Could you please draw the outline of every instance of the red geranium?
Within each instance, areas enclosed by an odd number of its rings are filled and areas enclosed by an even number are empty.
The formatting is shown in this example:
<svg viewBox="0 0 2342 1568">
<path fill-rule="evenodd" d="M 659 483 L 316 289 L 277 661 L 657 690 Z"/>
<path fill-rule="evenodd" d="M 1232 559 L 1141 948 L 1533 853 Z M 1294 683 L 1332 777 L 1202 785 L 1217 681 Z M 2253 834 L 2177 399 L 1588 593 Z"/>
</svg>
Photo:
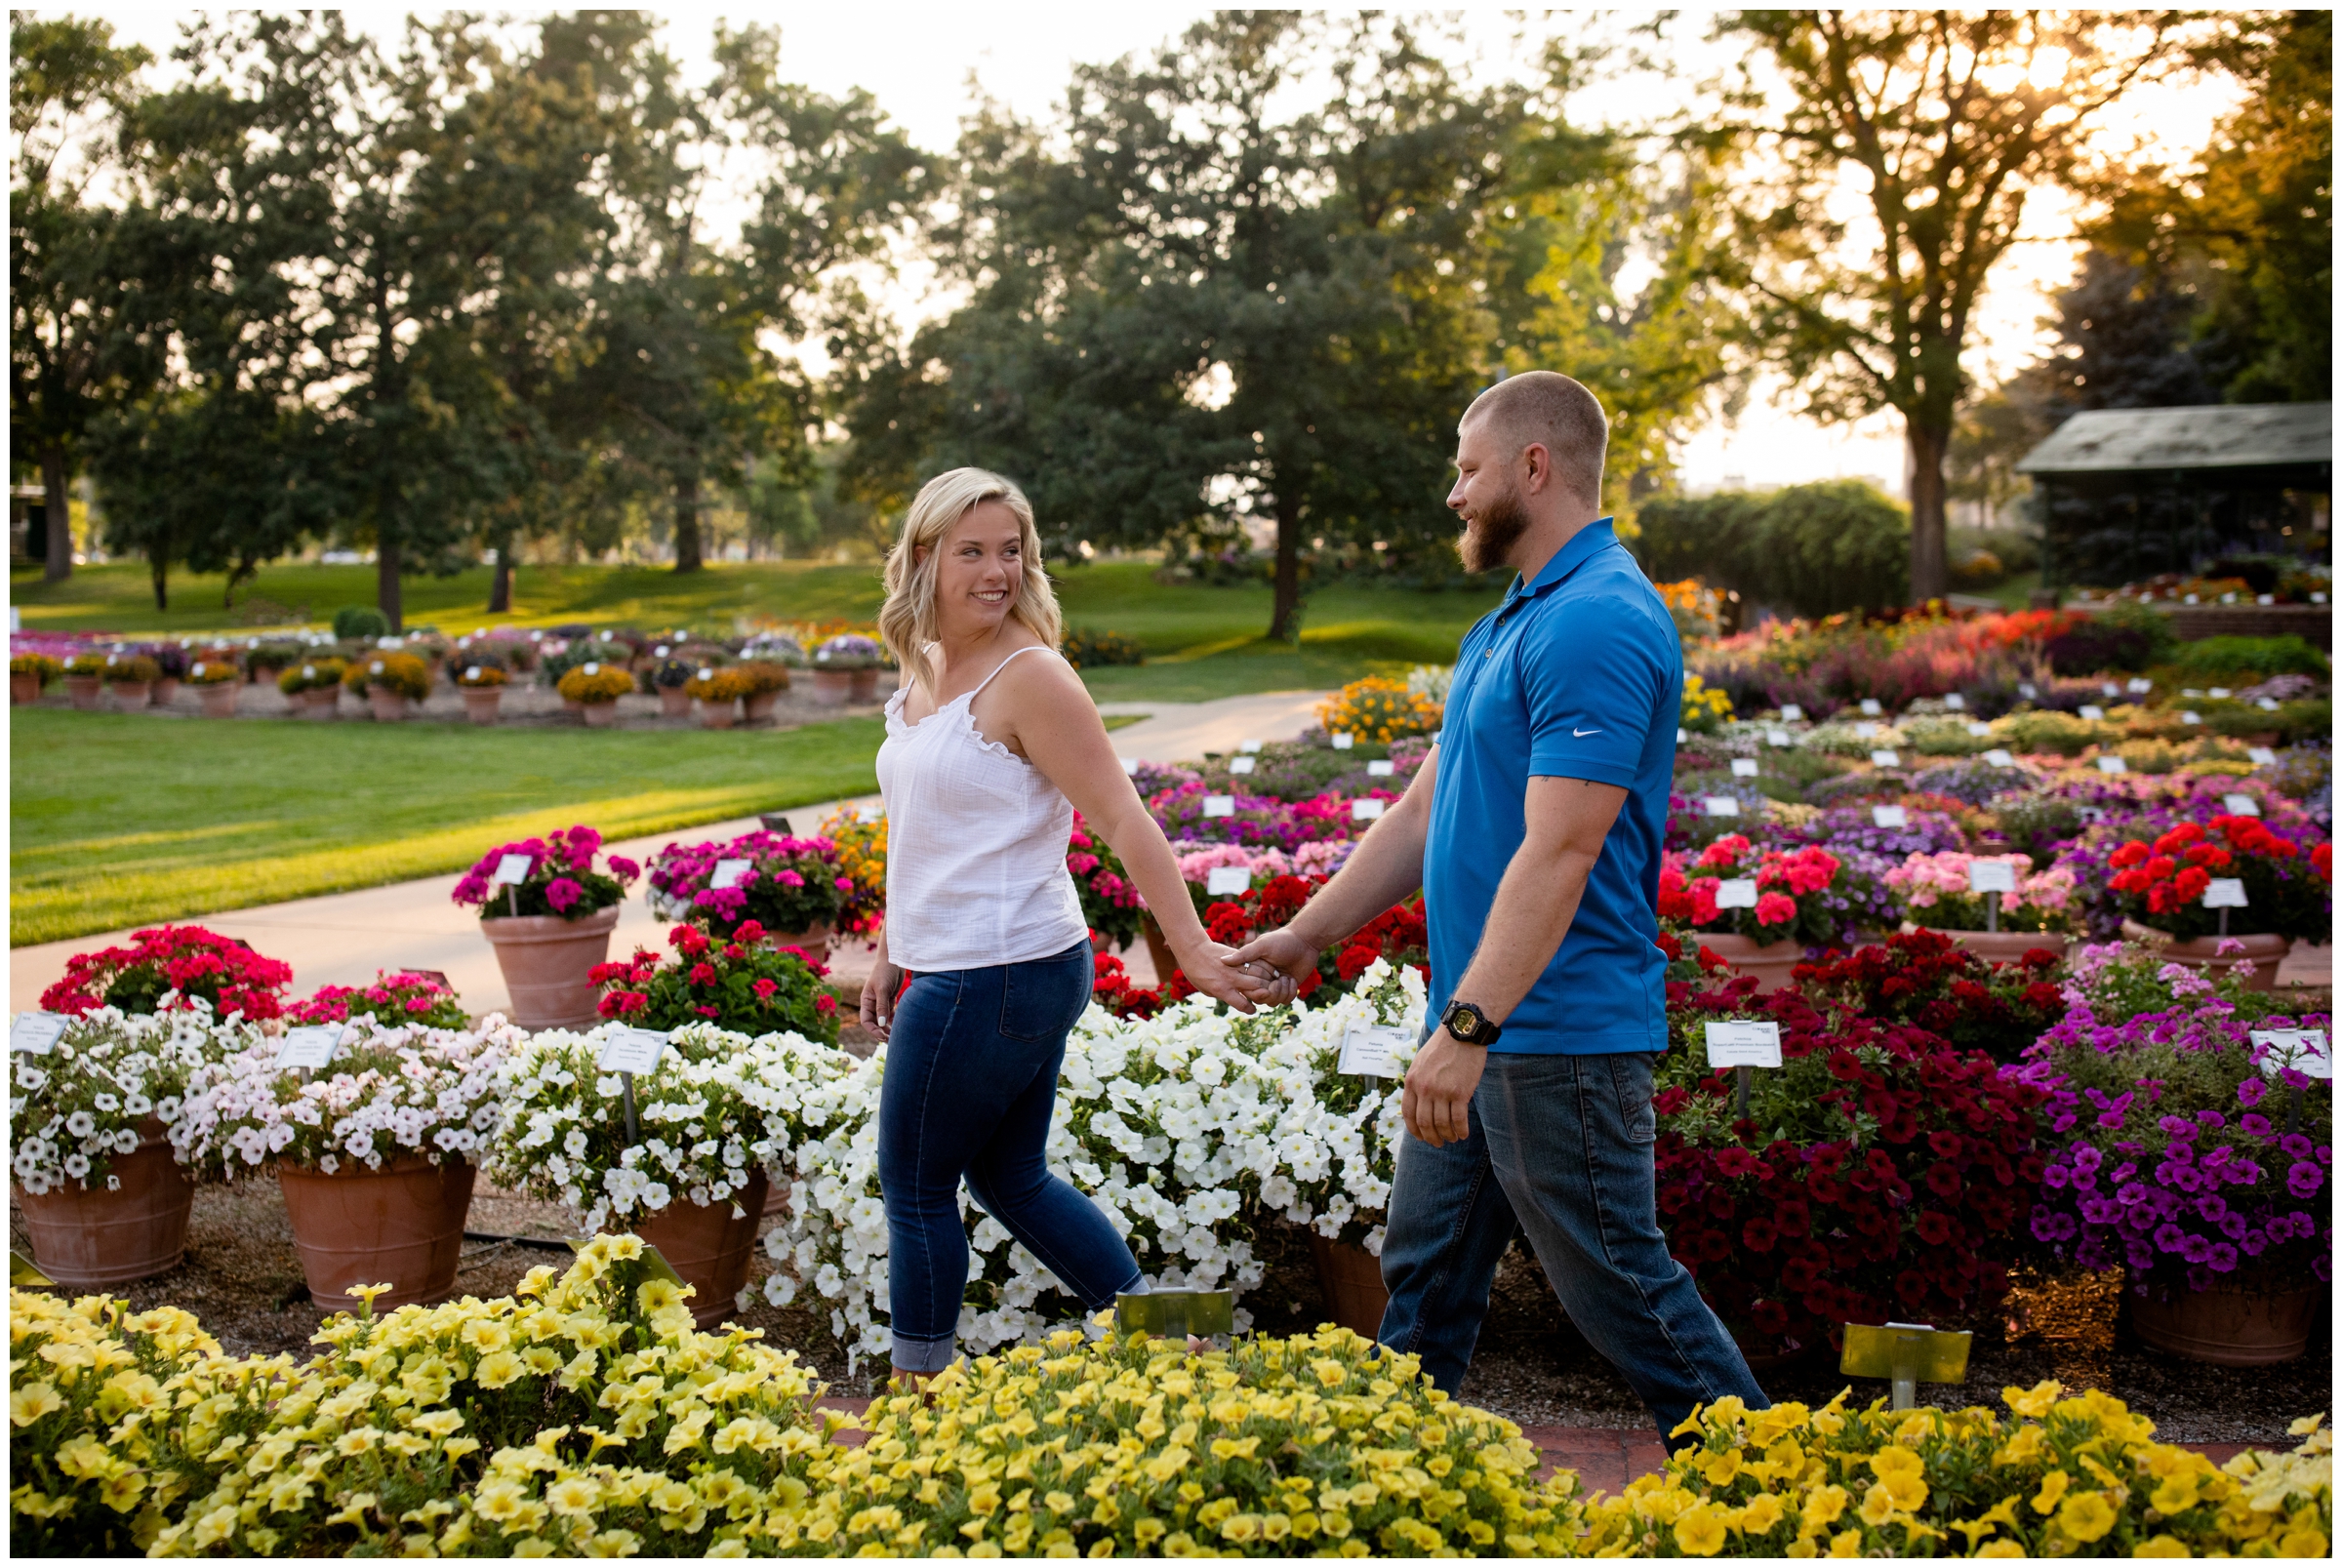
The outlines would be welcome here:
<svg viewBox="0 0 2342 1568">
<path fill-rule="evenodd" d="M 2236 878 L 2243 883 L 2248 901 L 2244 909 L 2236 911 L 2236 930 L 2319 935 L 2330 913 L 2331 846 L 2323 841 L 2308 851 L 2256 818 L 2223 815 L 2204 824 L 2183 821 L 2150 841 L 2134 840 L 2118 845 L 2108 858 L 2108 891 L 2116 895 L 2122 913 L 2189 941 L 2219 929 L 2219 913 L 2202 907 L 2202 899 L 2214 878 Z"/>
<path fill-rule="evenodd" d="M 1792 975 L 1808 993 L 1833 1000 L 1862 1015 L 1885 1021 L 1917 1025 L 1960 1049 L 1980 1050 L 2001 1062 L 2012 1062 L 2066 1012 L 2063 993 L 2053 980 L 2059 957 L 2047 948 L 2033 948 L 2013 964 L 1993 964 L 1962 947 L 1938 931 L 1925 929 L 1889 936 L 1882 945 L 1867 945 L 1847 954 L 1833 952 L 1817 962 L 1798 964 Z"/>
<path fill-rule="evenodd" d="M 196 997 L 206 1001 L 218 1017 L 239 1012 L 250 1021 L 279 1017 L 283 993 L 293 979 L 290 965 L 259 954 L 243 942 L 197 927 L 165 926 L 134 933 L 133 945 L 75 954 L 68 960 L 64 977 L 42 992 L 40 1004 L 44 1010 L 80 1016 L 108 1005 L 132 1014 L 152 1014 L 163 1007 L 162 997 L 176 991 L 178 1007 Z"/>
</svg>

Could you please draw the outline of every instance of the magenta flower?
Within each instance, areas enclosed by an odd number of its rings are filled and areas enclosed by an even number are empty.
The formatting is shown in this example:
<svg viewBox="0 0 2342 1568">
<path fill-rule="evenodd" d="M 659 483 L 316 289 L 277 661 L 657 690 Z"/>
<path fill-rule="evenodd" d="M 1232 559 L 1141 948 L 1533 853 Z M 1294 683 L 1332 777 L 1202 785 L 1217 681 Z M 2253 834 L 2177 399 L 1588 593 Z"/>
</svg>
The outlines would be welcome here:
<svg viewBox="0 0 2342 1568">
<path fill-rule="evenodd" d="M 564 914 L 584 897 L 584 888 L 568 876 L 554 878 L 545 889 L 546 902 L 556 912 Z"/>
<path fill-rule="evenodd" d="M 638 863 L 626 857 L 612 856 L 606 861 L 610 873 L 622 882 L 632 882 L 640 873 L 640 866 Z"/>
</svg>

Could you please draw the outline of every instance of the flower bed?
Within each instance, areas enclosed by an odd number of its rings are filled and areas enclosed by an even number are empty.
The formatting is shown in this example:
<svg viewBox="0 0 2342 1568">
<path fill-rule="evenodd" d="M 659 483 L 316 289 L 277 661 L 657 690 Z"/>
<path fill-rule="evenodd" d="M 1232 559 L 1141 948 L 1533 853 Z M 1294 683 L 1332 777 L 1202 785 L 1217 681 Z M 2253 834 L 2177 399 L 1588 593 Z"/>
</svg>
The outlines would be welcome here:
<svg viewBox="0 0 2342 1568">
<path fill-rule="evenodd" d="M 249 1025 L 216 1023 L 208 1006 L 198 1000 L 167 1014 L 129 1015 L 109 1007 L 82 1014 L 45 1056 L 18 1055 L 8 1123 L 13 1172 L 27 1193 L 38 1197 L 70 1182 L 84 1190 L 119 1186 L 110 1173 L 113 1157 L 134 1152 L 150 1121 L 168 1132 L 179 1120 L 191 1076 L 249 1044 L 258 1032 Z"/>
<path fill-rule="evenodd" d="M 1915 924 L 1941 929 L 1976 931 L 1987 929 L 1987 900 L 1999 900 L 1998 928 L 2012 933 L 2072 932 L 2079 914 L 2075 876 L 2070 867 L 2057 866 L 2036 873 L 2029 856 L 1973 856 L 1957 850 L 1930 855 L 1915 853 L 1885 876 L 1886 885 L 1898 895 L 1906 917 Z M 1971 892 L 1971 865 L 1980 863 L 2006 864 L 2016 887 L 1997 895 Z"/>
<path fill-rule="evenodd" d="M 646 949 L 637 949 L 630 960 L 594 965 L 588 978 L 604 990 L 596 1005 L 600 1017 L 659 1030 L 701 1024 L 756 1034 L 790 1031 L 834 1044 L 838 1027 L 836 999 L 819 984 L 828 972 L 826 965 L 800 947 L 768 945 L 761 926 L 752 920 L 741 923 L 726 941 L 716 941 L 693 925 L 677 925 L 668 934 L 674 956 L 666 962 Z"/>
<path fill-rule="evenodd" d="M 2017 963 L 1994 964 L 1960 947 L 1937 931 L 1923 930 L 1890 936 L 1884 942 L 1798 966 L 1794 975 L 1809 995 L 1830 1000 L 1862 1016 L 1918 1026 L 1961 1049 L 1981 1051 L 2003 1063 L 2011 1063 L 2062 1014 L 2066 998 L 2054 982 L 2058 959 L 2046 949 L 2035 949 Z"/>
<path fill-rule="evenodd" d="M 624 901 L 626 886 L 640 874 L 640 865 L 626 857 L 608 856 L 605 870 L 593 864 L 602 843 L 601 835 L 591 827 L 578 824 L 544 837 L 501 845 L 490 851 L 461 879 L 451 895 L 456 903 L 478 905 L 484 920 L 515 915 L 523 917 L 551 914 L 573 921 Z M 493 880 L 505 856 L 525 854 L 531 862 L 526 877 L 517 883 L 500 883 Z"/>
<path fill-rule="evenodd" d="M 310 996 L 287 1007 L 282 1017 L 288 1025 L 305 1025 L 346 1023 L 353 1017 L 373 1017 L 384 1025 L 403 1024 L 440 1029 L 463 1029 L 470 1021 L 456 993 L 438 980 L 415 973 L 379 971 L 375 982 L 363 987 L 322 986 Z"/>
<path fill-rule="evenodd" d="M 795 933 L 836 925 L 846 898 L 856 890 L 852 879 L 844 874 L 837 846 L 826 837 L 800 838 L 760 830 L 728 841 L 666 845 L 647 864 L 647 882 L 652 912 L 660 918 L 687 920 L 716 934 L 728 933 L 745 921 L 754 921 L 765 932 Z M 746 861 L 748 866 L 729 887 L 712 886 L 716 865 L 727 861 Z"/>
<path fill-rule="evenodd" d="M 282 993 L 292 981 L 291 966 L 259 954 L 239 941 L 197 927 L 168 925 L 133 933 L 133 945 L 74 954 L 67 961 L 64 976 L 41 992 L 42 1009 L 80 1016 L 107 1006 L 128 1014 L 146 1014 L 202 1003 L 222 1018 L 271 1019 L 281 1012 Z"/>
<path fill-rule="evenodd" d="M 1825 898 L 1842 865 L 1837 857 L 1814 845 L 1789 851 L 1756 848 L 1747 837 L 1733 833 L 1717 839 L 1687 865 L 1663 865 L 1656 909 L 1661 918 L 1685 923 L 1697 931 L 1743 936 L 1767 944 L 1792 939 L 1807 942 L 1826 942 L 1837 933 L 1835 911 Z M 1756 895 L 1753 906 L 1722 908 L 1716 901 L 1722 880 L 1754 880 Z"/>
</svg>

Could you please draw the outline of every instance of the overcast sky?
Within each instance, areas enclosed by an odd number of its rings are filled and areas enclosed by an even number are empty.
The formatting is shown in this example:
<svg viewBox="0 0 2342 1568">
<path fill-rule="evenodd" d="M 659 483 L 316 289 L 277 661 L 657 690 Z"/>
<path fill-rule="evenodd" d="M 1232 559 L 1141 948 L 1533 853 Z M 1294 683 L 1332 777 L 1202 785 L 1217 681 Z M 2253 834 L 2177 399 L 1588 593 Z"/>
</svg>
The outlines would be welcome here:
<svg viewBox="0 0 2342 1568">
<path fill-rule="evenodd" d="M 1070 6 L 853 6 L 662 7 L 667 48 L 691 67 L 706 68 L 714 22 L 721 16 L 778 23 L 782 31 L 782 67 L 788 77 L 832 95 L 866 87 L 919 145 L 949 146 L 980 90 L 1027 115 L 1043 115 L 1062 95 L 1073 65 L 1154 48 L 1208 13 L 1209 7 L 1140 4 Z M 1842 476 L 1867 476 L 1900 494 L 1903 462 L 1900 420 L 1881 415 L 1855 426 L 1824 427 L 1759 395 L 1735 423 L 1716 420 L 1687 444 L 1682 476 L 1695 489 L 1729 483 L 1781 484 Z M 2072 277 L 2074 248 L 2062 238 L 2071 218 L 2062 202 L 2036 197 L 2027 229 L 2038 236 L 2004 261 L 1981 309 L 1970 372 L 1990 382 L 2038 353 L 2043 291 Z M 2231 101 L 2229 94 L 2201 90 L 2141 96 L 2110 129 L 2110 136 L 2193 148 Z M 1514 74 L 1534 64 L 1534 45 L 1521 43 L 1518 13 L 1477 7 L 1444 10 L 1474 77 Z M 162 60 L 178 40 L 178 20 L 192 13 L 162 8 L 101 5 L 72 9 L 112 20 L 120 40 L 141 42 Z M 1592 91 L 1577 106 L 1582 118 L 1630 120 L 1660 113 L 1647 81 L 1615 92 Z M 1531 38 L 1591 25 L 1614 25 L 1632 13 L 1540 15 L 1526 23 Z M 346 7 L 350 20 L 385 42 L 397 37 L 409 7 Z M 1711 69 L 1718 58 L 1695 42 L 1681 46 L 1688 74 Z"/>
</svg>

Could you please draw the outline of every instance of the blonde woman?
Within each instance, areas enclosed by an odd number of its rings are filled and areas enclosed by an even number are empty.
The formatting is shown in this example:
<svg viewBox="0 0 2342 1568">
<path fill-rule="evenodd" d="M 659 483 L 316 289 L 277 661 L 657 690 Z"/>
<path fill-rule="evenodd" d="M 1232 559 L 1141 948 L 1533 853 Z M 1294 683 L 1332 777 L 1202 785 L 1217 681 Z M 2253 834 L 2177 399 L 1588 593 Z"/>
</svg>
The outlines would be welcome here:
<svg viewBox="0 0 2342 1568">
<path fill-rule="evenodd" d="M 1246 1012 L 1269 984 L 1231 966 L 1201 929 L 1167 843 L 1137 795 L 1076 673 L 1058 653 L 1062 621 L 1042 564 L 1030 504 L 1010 480 L 963 467 L 932 479 L 914 500 L 887 564 L 880 631 L 908 678 L 891 702 L 876 768 L 889 818 L 888 899 L 877 963 L 861 995 L 862 1022 L 890 1041 L 880 1112 L 879 1170 L 889 1227 L 894 1373 L 903 1380 L 934 1375 L 951 1361 L 969 1259 L 956 1196 L 963 1178 L 977 1201 L 1090 1309 L 1144 1284 L 1136 1260 L 1098 1207 L 1047 1169 L 1043 1154 L 1067 1035 L 1092 996 L 1093 965 L 1086 921 L 1065 862 L 1075 809 L 1118 853 L 1194 987 Z"/>
</svg>

